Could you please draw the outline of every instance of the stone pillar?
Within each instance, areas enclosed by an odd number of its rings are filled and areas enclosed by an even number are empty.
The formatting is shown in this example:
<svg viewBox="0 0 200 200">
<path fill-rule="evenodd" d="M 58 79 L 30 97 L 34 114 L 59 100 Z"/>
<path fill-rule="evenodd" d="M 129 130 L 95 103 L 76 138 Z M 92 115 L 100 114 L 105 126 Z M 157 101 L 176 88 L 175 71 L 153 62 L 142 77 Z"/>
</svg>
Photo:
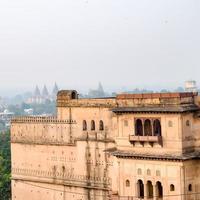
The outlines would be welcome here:
<svg viewBox="0 0 200 200">
<path fill-rule="evenodd" d="M 153 125 L 154 121 L 155 120 L 151 119 L 151 124 L 152 132 L 152 136 L 154 136 L 154 126 Z"/>
<path fill-rule="evenodd" d="M 120 182 L 121 179 L 121 172 L 120 174 L 121 168 L 120 161 L 118 161 L 118 185 L 119 197 L 121 194 L 121 183 L 120 185 L 121 181 Z"/>
<path fill-rule="evenodd" d="M 157 189 L 156 185 L 153 185 L 153 200 L 157 200 Z"/>
<path fill-rule="evenodd" d="M 144 200 L 147 200 L 147 183 L 145 181 L 144 186 Z"/>
<path fill-rule="evenodd" d="M 142 119 L 142 136 L 146 135 L 145 134 L 144 125 L 144 119 Z"/>
<path fill-rule="evenodd" d="M 135 187 L 135 195 L 133 196 L 136 196 L 137 199 L 139 196 L 139 186 L 138 182 L 136 182 Z"/>
</svg>

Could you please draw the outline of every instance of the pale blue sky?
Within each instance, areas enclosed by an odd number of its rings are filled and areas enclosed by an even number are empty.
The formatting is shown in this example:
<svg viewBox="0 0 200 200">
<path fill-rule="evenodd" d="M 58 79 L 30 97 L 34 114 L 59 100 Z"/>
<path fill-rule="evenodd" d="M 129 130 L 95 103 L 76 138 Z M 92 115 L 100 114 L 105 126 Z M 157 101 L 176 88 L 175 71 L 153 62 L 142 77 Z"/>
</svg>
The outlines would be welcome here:
<svg viewBox="0 0 200 200">
<path fill-rule="evenodd" d="M 71 87 L 84 90 L 84 88 L 95 87 L 100 80 L 106 88 L 113 88 L 125 86 L 128 88 L 143 87 L 153 88 L 158 87 L 175 87 L 183 84 L 186 79 L 194 79 L 199 83 L 200 65 L 200 0 L 55 0 L 0 0 L 0 69 L 1 79 L 0 92 L 6 89 L 25 89 L 32 88 L 37 84 L 42 86 L 45 82 L 48 85 L 53 85 L 56 80 L 62 87 L 69 88 Z"/>
</svg>

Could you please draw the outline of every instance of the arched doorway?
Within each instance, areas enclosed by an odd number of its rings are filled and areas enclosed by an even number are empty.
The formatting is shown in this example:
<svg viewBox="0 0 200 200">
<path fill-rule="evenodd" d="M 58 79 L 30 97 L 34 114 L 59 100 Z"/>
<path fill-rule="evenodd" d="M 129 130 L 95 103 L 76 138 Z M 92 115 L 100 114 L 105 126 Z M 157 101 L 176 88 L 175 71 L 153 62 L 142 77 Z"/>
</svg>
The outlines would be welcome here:
<svg viewBox="0 0 200 200">
<path fill-rule="evenodd" d="M 161 136 L 161 125 L 160 120 L 156 119 L 155 121 L 154 119 L 153 126 L 153 130 L 154 136 Z"/>
<path fill-rule="evenodd" d="M 160 181 L 157 181 L 156 184 L 156 190 L 157 192 L 156 197 L 158 198 L 162 198 L 163 196 L 163 189 L 162 185 Z"/>
<path fill-rule="evenodd" d="M 151 181 L 147 181 L 147 198 L 153 198 L 153 186 Z"/>
<path fill-rule="evenodd" d="M 137 119 L 135 125 L 135 134 L 139 136 L 142 136 L 143 134 L 143 127 L 142 120 L 141 119 Z"/>
<path fill-rule="evenodd" d="M 138 180 L 137 184 L 138 194 L 138 198 L 144 198 L 144 185 L 142 180 Z"/>
<path fill-rule="evenodd" d="M 144 123 L 144 135 L 147 136 L 152 136 L 152 128 L 151 121 L 148 119 L 146 119 Z"/>
</svg>

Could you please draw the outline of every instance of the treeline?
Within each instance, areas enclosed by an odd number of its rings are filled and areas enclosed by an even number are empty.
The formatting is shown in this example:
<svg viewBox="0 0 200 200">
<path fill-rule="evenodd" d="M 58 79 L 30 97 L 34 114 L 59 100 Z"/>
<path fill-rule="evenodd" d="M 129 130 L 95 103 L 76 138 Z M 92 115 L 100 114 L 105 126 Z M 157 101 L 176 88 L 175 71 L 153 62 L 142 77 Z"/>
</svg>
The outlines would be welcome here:
<svg viewBox="0 0 200 200">
<path fill-rule="evenodd" d="M 29 104 L 23 103 L 16 105 L 10 105 L 9 104 L 8 109 L 10 112 L 14 112 L 15 116 L 28 115 L 23 111 L 26 109 L 33 109 L 33 115 L 51 114 L 53 114 L 51 115 L 56 114 L 56 102 L 54 101 L 52 102 L 48 100 L 45 100 L 47 101 L 43 104 Z"/>
<path fill-rule="evenodd" d="M 10 143 L 10 132 L 8 131 L 6 132 L 0 132 L 0 200 L 10 200 L 11 198 L 11 160 Z"/>
</svg>

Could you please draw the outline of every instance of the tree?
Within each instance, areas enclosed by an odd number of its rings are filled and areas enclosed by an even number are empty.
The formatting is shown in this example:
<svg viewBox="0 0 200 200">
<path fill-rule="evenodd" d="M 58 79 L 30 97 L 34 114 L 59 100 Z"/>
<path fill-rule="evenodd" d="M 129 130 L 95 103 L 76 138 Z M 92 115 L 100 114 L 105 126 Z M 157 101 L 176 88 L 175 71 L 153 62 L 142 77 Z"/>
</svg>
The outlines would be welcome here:
<svg viewBox="0 0 200 200">
<path fill-rule="evenodd" d="M 10 132 L 8 131 L 6 132 L 0 133 L 0 199 L 3 200 L 9 200 L 11 197 L 11 161 L 10 144 Z"/>
</svg>

